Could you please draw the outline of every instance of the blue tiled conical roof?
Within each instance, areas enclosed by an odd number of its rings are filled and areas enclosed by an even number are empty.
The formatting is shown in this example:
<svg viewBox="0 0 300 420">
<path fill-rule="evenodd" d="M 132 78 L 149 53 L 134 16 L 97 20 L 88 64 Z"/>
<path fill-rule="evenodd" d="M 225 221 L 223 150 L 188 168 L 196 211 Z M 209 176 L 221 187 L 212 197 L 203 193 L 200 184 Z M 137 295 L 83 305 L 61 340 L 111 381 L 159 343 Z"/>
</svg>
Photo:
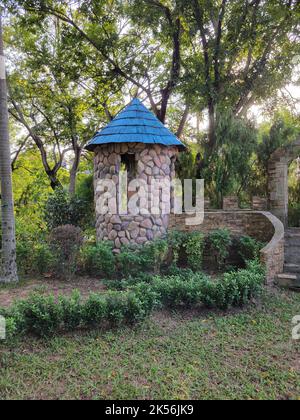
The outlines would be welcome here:
<svg viewBox="0 0 300 420">
<path fill-rule="evenodd" d="M 93 150 L 96 146 L 111 143 L 128 143 L 133 142 L 149 144 L 160 144 L 166 146 L 177 146 L 181 148 L 185 147 L 183 143 L 160 122 L 157 117 L 144 106 L 139 99 L 135 99 L 122 111 L 103 129 L 96 134 L 86 147 L 87 150 Z"/>
</svg>

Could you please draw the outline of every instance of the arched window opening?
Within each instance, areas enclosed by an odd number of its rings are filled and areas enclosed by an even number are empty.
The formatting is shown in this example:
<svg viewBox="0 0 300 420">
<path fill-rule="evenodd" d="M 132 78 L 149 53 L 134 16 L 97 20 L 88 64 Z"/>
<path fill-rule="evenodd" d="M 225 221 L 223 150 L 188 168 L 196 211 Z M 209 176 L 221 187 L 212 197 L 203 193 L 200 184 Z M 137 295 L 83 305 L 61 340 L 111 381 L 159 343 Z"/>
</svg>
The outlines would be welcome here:
<svg viewBox="0 0 300 420">
<path fill-rule="evenodd" d="M 136 158 L 135 154 L 131 154 L 127 153 L 128 154 L 122 154 L 121 157 L 121 171 L 125 172 L 126 170 L 127 172 L 128 180 L 130 181 L 136 178 L 137 172 L 137 165 Z"/>
</svg>

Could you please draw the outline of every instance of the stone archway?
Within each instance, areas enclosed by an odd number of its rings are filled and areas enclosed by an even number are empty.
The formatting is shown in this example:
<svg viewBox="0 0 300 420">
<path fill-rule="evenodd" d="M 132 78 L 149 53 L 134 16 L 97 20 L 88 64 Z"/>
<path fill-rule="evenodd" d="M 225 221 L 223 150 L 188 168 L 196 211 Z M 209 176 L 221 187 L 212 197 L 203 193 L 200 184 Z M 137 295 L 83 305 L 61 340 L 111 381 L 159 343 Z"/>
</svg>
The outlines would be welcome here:
<svg viewBox="0 0 300 420">
<path fill-rule="evenodd" d="M 300 153 L 300 137 L 297 141 L 276 150 L 272 155 L 268 165 L 268 180 L 269 202 L 270 211 L 281 220 L 286 227 L 288 224 L 288 205 L 289 201 L 288 182 L 288 171 L 290 163 L 298 157 Z"/>
</svg>

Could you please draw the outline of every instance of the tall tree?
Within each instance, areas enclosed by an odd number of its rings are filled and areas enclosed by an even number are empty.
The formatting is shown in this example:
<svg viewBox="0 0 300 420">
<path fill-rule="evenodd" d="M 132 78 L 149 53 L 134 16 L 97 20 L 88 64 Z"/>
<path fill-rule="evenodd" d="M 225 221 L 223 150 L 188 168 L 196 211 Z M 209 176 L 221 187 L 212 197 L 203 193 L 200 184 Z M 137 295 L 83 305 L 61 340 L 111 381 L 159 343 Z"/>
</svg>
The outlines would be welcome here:
<svg viewBox="0 0 300 420">
<path fill-rule="evenodd" d="M 10 104 L 9 111 L 15 122 L 28 132 L 30 140 L 26 146 L 35 145 L 39 151 L 44 168 L 53 189 L 60 185 L 59 176 L 61 169 L 66 169 L 66 162 L 70 160 L 70 175 L 69 190 L 72 196 L 75 192 L 77 175 L 84 146 L 93 135 L 103 120 L 106 124 L 110 113 L 115 111 L 110 101 L 110 96 L 115 92 L 114 103 L 118 103 L 119 94 L 121 83 L 114 83 L 115 78 L 114 74 L 106 74 L 99 57 L 90 46 L 78 41 L 75 45 L 74 40 L 73 29 L 61 23 L 59 19 L 51 16 L 44 20 L 37 20 L 31 19 L 29 26 L 26 18 L 10 18 L 10 29 L 7 34 L 9 45 L 8 56 L 12 57 L 13 65 L 9 77 L 10 88 L 9 93 Z"/>
<path fill-rule="evenodd" d="M 16 258 L 15 220 L 14 217 L 14 207 L 12 185 L 12 177 L 11 158 L 9 138 L 8 117 L 7 98 L 6 77 L 4 51 L 2 29 L 2 18 L 3 10 L 0 6 L 0 167 L 1 189 L 1 210 L 2 232 L 2 273 L 0 277 L 0 282 L 14 282 L 18 281 Z"/>
<path fill-rule="evenodd" d="M 209 157 L 218 143 L 216 136 L 216 122 L 219 114 L 228 109 L 237 117 L 244 118 L 252 105 L 269 97 L 291 80 L 291 75 L 295 66 L 295 62 L 300 52 L 299 42 L 300 32 L 299 18 L 300 14 L 300 2 L 296 0 L 274 0 L 270 1 L 256 0 L 192 0 L 186 7 L 185 14 L 190 30 L 191 49 L 186 56 L 184 82 L 182 87 L 192 103 L 194 109 L 200 111 L 207 110 L 209 119 L 209 127 L 206 147 Z"/>
<path fill-rule="evenodd" d="M 28 14 L 42 18 L 51 15 L 56 17 L 74 29 L 75 39 L 80 39 L 94 48 L 104 62 L 107 70 L 136 88 L 139 94 L 146 98 L 151 105 L 153 111 L 161 121 L 165 123 L 170 102 L 180 81 L 181 65 L 181 55 L 184 30 L 181 19 L 184 2 L 179 0 L 169 2 L 156 0 L 126 1 L 115 0 L 108 2 L 104 0 L 78 0 L 72 4 L 67 0 L 55 1 L 31 1 L 5 0 L 11 6 L 17 6 L 14 10 L 18 13 L 22 6 Z M 184 107 L 177 133 L 180 137 L 187 118 L 188 107 Z"/>
</svg>

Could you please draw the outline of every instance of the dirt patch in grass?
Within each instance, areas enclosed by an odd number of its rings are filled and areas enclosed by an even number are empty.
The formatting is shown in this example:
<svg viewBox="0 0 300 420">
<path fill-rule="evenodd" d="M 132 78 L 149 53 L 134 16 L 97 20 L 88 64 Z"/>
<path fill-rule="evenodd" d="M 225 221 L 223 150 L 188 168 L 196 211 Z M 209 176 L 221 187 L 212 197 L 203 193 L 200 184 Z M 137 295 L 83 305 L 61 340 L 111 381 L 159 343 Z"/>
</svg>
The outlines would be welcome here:
<svg viewBox="0 0 300 420">
<path fill-rule="evenodd" d="M 2 286 L 0 289 L 0 307 L 10 307 L 15 300 L 24 300 L 31 294 L 35 292 L 45 295 L 53 294 L 55 296 L 63 295 L 68 296 L 76 289 L 80 291 L 83 297 L 87 296 L 93 292 L 101 292 L 107 289 L 101 280 L 91 278 L 79 277 L 71 281 L 67 281 L 52 279 L 45 279 L 23 280 L 20 284 L 13 286 Z"/>
</svg>

